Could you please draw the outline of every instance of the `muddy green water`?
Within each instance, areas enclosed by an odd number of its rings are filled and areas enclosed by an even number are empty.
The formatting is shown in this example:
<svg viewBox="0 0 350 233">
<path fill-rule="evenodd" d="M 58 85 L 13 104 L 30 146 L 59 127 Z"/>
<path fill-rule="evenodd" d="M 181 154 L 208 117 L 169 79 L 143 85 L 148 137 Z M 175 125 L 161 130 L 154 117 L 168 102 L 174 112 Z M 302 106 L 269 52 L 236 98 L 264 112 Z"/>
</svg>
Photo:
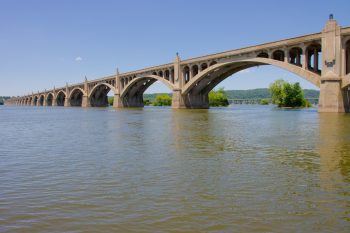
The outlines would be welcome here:
<svg viewBox="0 0 350 233">
<path fill-rule="evenodd" d="M 37 107 L 14 107 L 0 106 L 0 232 L 350 232 L 350 114 L 318 114 L 316 109 L 304 110 L 277 110 L 270 106 L 238 106 L 205 110 L 175 110 L 159 107 L 127 110 Z"/>
</svg>

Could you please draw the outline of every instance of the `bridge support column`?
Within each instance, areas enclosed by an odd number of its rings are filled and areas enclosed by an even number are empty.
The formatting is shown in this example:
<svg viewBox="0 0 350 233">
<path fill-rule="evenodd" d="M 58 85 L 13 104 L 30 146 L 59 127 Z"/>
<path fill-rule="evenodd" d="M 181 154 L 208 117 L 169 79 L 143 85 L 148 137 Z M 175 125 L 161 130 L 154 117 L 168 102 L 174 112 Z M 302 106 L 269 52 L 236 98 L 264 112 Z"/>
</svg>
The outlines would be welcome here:
<svg viewBox="0 0 350 233">
<path fill-rule="evenodd" d="M 71 105 L 70 104 L 70 100 L 67 98 L 65 98 L 64 105 L 64 107 L 70 107 Z"/>
<path fill-rule="evenodd" d="M 57 106 L 57 100 L 58 99 L 54 98 L 52 100 L 52 105 L 53 107 Z"/>
<path fill-rule="evenodd" d="M 319 102 L 319 106 L 318 111 L 321 112 L 336 112 L 340 113 L 345 112 L 349 112 L 349 104 L 347 100 L 346 91 L 341 89 L 341 79 L 335 80 L 334 79 L 334 78 L 330 80 L 321 79 L 320 91 Z"/>
<path fill-rule="evenodd" d="M 342 62 L 341 53 L 341 37 L 340 28 L 337 24 L 332 15 L 327 22 L 325 27 L 322 32 L 322 70 L 320 88 L 319 107 L 318 112 L 348 112 L 349 110 L 348 102 L 345 90 L 341 88 L 342 81 L 341 72 L 341 66 Z M 315 67 L 317 64 L 317 59 L 315 59 Z"/>
<path fill-rule="evenodd" d="M 192 94 L 190 93 L 186 95 L 182 95 L 180 90 L 175 90 L 173 91 L 172 100 L 172 108 L 177 108 L 200 109 L 205 109 L 209 108 L 209 101 L 208 94 L 202 94 L 200 93 L 196 94 Z"/>
<path fill-rule="evenodd" d="M 172 94 L 172 108 L 178 109 L 182 108 L 186 108 L 185 102 L 185 98 L 181 95 L 181 90 L 174 90 Z"/>
<path fill-rule="evenodd" d="M 90 104 L 88 97 L 89 96 L 84 95 L 82 98 L 82 107 L 86 107 L 84 108 L 88 107 L 91 107 Z"/>
<path fill-rule="evenodd" d="M 124 107 L 120 97 L 120 94 L 115 94 L 114 97 L 113 104 L 113 108 L 122 108 Z"/>
</svg>

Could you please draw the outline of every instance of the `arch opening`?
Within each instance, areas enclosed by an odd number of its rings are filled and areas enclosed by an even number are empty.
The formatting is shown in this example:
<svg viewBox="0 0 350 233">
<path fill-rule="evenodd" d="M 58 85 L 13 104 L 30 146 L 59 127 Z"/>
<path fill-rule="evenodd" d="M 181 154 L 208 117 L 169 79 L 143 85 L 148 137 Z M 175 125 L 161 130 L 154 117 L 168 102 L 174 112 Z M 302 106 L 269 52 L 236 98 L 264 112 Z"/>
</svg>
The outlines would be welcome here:
<svg viewBox="0 0 350 233">
<path fill-rule="evenodd" d="M 197 65 L 193 65 L 191 68 L 192 76 L 194 76 L 198 74 L 199 70 L 199 69 Z"/>
<path fill-rule="evenodd" d="M 56 101 L 56 105 L 59 106 L 64 106 L 65 101 L 66 97 L 66 95 L 61 91 L 57 94 Z"/>
<path fill-rule="evenodd" d="M 183 77 L 184 83 L 187 83 L 190 79 L 190 68 L 187 66 L 186 65 L 183 69 Z"/>
<path fill-rule="evenodd" d="M 92 107 L 107 107 L 110 105 L 108 100 L 108 96 L 112 94 L 113 97 L 114 95 L 114 88 L 112 91 L 112 87 L 109 85 L 105 83 L 101 83 L 103 84 L 98 84 L 98 85 L 94 87 L 90 94 L 89 99 L 91 108 Z"/>
<path fill-rule="evenodd" d="M 208 67 L 207 63 L 203 63 L 200 65 L 201 71 L 202 71 L 208 68 Z"/>
<path fill-rule="evenodd" d="M 210 62 L 209 66 L 212 66 L 218 63 L 215 61 L 211 61 L 213 62 Z"/>
<path fill-rule="evenodd" d="M 80 106 L 81 108 L 82 104 L 83 96 L 83 92 L 79 89 L 74 89 L 71 95 L 70 96 L 69 103 L 70 101 L 70 106 L 76 107 Z"/>
<path fill-rule="evenodd" d="M 44 104 L 44 95 L 41 95 L 39 99 L 39 106 L 43 106 Z"/>
<path fill-rule="evenodd" d="M 170 71 L 169 70 L 165 70 L 164 75 L 165 79 L 169 81 L 170 77 Z"/>
<path fill-rule="evenodd" d="M 35 96 L 33 101 L 33 105 L 36 106 L 37 106 L 38 102 L 38 98 L 39 97 Z"/>
<path fill-rule="evenodd" d="M 269 57 L 268 53 L 264 52 L 260 52 L 257 56 L 257 57 L 264 58 L 269 58 Z"/>
<path fill-rule="evenodd" d="M 297 47 L 294 47 L 290 49 L 289 54 L 289 63 L 292 64 L 302 67 L 302 54 L 303 52 L 301 48 Z"/>
<path fill-rule="evenodd" d="M 308 46 L 306 50 L 307 60 L 307 69 L 318 74 L 321 74 L 321 69 L 322 69 L 320 60 L 322 55 L 321 46 L 320 44 L 312 44 Z"/>
<path fill-rule="evenodd" d="M 173 90 L 173 86 L 171 82 L 171 80 L 173 76 L 170 76 L 170 80 L 168 81 L 164 78 L 158 76 L 150 75 L 149 76 L 139 77 L 134 80 L 127 86 L 123 89 L 121 94 L 120 96 L 122 103 L 124 107 L 142 107 L 145 105 L 144 102 L 144 96 L 143 96 L 147 89 L 158 81 L 158 84 L 161 83 L 166 86 L 171 90 Z M 155 87 L 159 85 L 156 85 L 152 87 Z"/>
<path fill-rule="evenodd" d="M 47 97 L 47 101 L 46 99 L 47 102 L 47 106 L 52 106 L 53 104 L 53 94 L 51 93 L 49 93 Z"/>
<path fill-rule="evenodd" d="M 285 57 L 284 51 L 280 50 L 277 50 L 273 52 L 272 57 L 274 60 L 280 61 L 284 61 L 284 57 Z"/>
<path fill-rule="evenodd" d="M 346 74 L 349 74 L 350 72 L 350 38 L 346 43 L 345 47 L 346 51 Z"/>
</svg>

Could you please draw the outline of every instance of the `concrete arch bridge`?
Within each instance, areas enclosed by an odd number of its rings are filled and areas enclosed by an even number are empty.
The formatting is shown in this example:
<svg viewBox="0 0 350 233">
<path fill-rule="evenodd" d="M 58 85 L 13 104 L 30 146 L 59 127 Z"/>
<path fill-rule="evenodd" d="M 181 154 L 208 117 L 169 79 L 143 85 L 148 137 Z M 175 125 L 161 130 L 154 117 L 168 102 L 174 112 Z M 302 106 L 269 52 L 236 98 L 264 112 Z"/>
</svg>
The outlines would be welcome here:
<svg viewBox="0 0 350 233">
<path fill-rule="evenodd" d="M 177 54 L 173 63 L 166 64 L 125 73 L 120 73 L 94 80 L 85 80 L 84 82 L 31 94 L 10 99 L 7 104 L 38 106 L 66 106 L 99 107 L 108 106 L 107 93 L 112 90 L 114 94 L 114 108 L 131 107 L 143 107 L 143 94 L 147 88 L 157 81 L 164 83 L 173 93 L 172 102 L 172 108 L 209 108 L 208 93 L 217 85 L 228 77 L 240 71 L 254 66 L 269 65 L 275 66 L 291 72 L 308 81 L 320 89 L 319 106 L 319 112 L 349 112 L 350 100 L 350 27 L 343 28 L 330 16 L 322 32 L 234 50 L 183 60 Z"/>
</svg>

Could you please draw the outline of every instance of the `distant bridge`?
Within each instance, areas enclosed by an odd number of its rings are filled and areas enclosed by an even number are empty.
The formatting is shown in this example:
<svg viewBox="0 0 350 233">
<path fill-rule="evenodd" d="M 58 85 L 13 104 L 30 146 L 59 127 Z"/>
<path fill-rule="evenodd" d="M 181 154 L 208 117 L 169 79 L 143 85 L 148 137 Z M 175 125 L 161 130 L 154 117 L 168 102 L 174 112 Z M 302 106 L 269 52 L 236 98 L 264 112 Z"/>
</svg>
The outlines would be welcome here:
<svg viewBox="0 0 350 233">
<path fill-rule="evenodd" d="M 229 104 L 260 104 L 261 102 L 261 100 L 266 99 L 270 102 L 271 102 L 271 99 L 267 98 L 256 98 L 254 99 L 228 99 Z M 313 105 L 317 105 L 318 103 L 318 98 L 304 98 L 307 100 Z"/>
<path fill-rule="evenodd" d="M 144 69 L 123 73 L 118 72 L 113 75 L 80 83 L 38 92 L 8 100 L 6 104 L 41 106 L 66 106 L 99 107 L 108 105 L 107 94 L 111 89 L 114 93 L 114 108 L 131 107 L 143 107 L 143 92 L 156 81 L 164 83 L 172 92 L 172 108 L 209 108 L 208 93 L 217 85 L 228 77 L 242 70 L 261 65 L 272 65 L 289 71 L 308 81 L 320 89 L 319 106 L 319 112 L 349 112 L 350 56 L 350 27 L 341 28 L 331 16 L 322 32 L 239 49 L 183 60 L 177 55 L 174 62 Z"/>
</svg>

